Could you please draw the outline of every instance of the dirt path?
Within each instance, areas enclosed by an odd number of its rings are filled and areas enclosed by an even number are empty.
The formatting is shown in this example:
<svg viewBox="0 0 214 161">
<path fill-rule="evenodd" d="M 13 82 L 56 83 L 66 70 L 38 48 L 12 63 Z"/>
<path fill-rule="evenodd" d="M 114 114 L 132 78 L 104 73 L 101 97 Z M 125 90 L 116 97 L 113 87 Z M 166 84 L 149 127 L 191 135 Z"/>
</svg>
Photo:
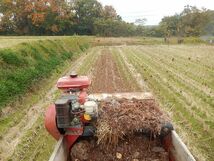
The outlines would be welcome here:
<svg viewBox="0 0 214 161">
<path fill-rule="evenodd" d="M 26 115 L 20 120 L 16 126 L 11 127 L 8 131 L 0 140 L 0 160 L 5 160 L 12 155 L 16 147 L 19 143 L 21 139 L 31 127 L 32 127 L 39 117 L 39 116 L 43 114 L 45 109 L 44 107 L 48 106 L 48 104 L 52 103 L 53 100 L 55 96 L 55 94 L 57 90 L 56 86 L 54 85 L 47 93 L 45 97 L 40 101 L 31 107 L 30 109 L 26 110 Z M 86 55 L 84 55 L 78 59 L 73 63 L 72 64 L 71 68 L 65 71 L 62 75 L 69 74 L 71 71 L 76 70 L 80 67 L 84 60 L 87 59 L 88 56 L 90 56 L 90 53 Z"/>
<path fill-rule="evenodd" d="M 95 69 L 93 70 L 92 77 L 92 84 L 89 90 L 90 92 L 97 93 L 106 93 L 123 92 L 127 92 L 131 90 L 126 84 L 128 84 L 127 83 L 120 74 L 119 71 L 119 70 L 114 59 L 113 60 L 112 54 L 108 48 L 103 48 L 105 49 L 101 49 L 101 55 L 98 59 L 95 65 Z"/>
</svg>

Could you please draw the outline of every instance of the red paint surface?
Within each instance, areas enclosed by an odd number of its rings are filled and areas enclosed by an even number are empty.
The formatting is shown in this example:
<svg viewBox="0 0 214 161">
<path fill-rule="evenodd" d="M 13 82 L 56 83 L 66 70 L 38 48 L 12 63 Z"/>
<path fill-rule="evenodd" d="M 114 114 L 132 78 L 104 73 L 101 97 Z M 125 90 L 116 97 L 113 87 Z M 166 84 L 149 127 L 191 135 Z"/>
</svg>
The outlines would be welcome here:
<svg viewBox="0 0 214 161">
<path fill-rule="evenodd" d="M 82 134 L 83 132 L 83 128 L 71 128 L 67 129 L 67 134 L 65 134 L 65 136 L 63 137 L 65 137 L 68 148 L 70 150 L 72 146 L 76 141 Z M 71 134 L 69 134 L 70 131 Z"/>
<path fill-rule="evenodd" d="M 174 155 L 173 157 L 172 149 L 174 148 L 172 142 L 171 133 L 167 135 L 167 137 L 166 135 L 162 141 L 162 143 L 164 147 L 164 148 L 169 154 L 169 161 L 176 161 Z"/>
<path fill-rule="evenodd" d="M 55 105 L 53 104 L 54 105 L 50 105 L 47 110 L 45 114 L 45 127 L 50 134 L 57 140 L 59 140 L 60 136 L 60 134 L 57 127 L 56 122 L 56 114 Z"/>
<path fill-rule="evenodd" d="M 66 90 L 73 89 L 78 89 L 82 90 L 86 88 L 88 88 L 91 83 L 91 80 L 86 76 L 81 76 L 75 77 L 73 78 L 69 76 L 65 76 L 65 77 L 60 78 L 57 83 L 57 87 L 60 89 Z"/>
</svg>

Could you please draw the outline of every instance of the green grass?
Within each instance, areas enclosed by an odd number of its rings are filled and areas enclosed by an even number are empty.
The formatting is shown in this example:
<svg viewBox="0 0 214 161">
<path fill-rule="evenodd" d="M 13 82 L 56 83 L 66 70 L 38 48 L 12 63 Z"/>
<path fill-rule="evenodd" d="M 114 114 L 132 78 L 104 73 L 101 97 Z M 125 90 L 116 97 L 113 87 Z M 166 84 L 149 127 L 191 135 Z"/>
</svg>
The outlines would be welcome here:
<svg viewBox="0 0 214 161">
<path fill-rule="evenodd" d="M 12 107 L 11 111 L 7 113 L 2 115 L 0 121 L 0 138 L 6 133 L 9 128 L 15 126 L 25 115 L 30 107 L 31 107 L 39 101 L 45 97 L 47 91 L 51 89 L 55 84 L 57 79 L 61 76 L 62 72 L 67 70 L 73 62 L 68 60 L 69 61 L 64 62 L 64 64 L 63 66 L 59 66 L 56 70 L 51 73 L 49 77 L 42 80 L 42 82 L 33 86 L 31 91 L 29 91 L 26 93 L 19 99 L 10 103 L 10 107 Z M 76 55 L 72 58 L 75 59 L 80 56 L 78 55 L 80 54 L 74 54 Z"/>
<path fill-rule="evenodd" d="M 78 53 L 83 51 L 89 47 L 89 43 L 87 38 L 82 38 L 74 37 L 72 38 L 68 38 L 53 40 L 41 40 L 29 43 L 23 43 L 15 48 L 5 49 L 0 49 L 0 93 L 0 110 L 7 104 L 12 100 L 16 99 L 18 96 L 22 96 L 27 90 L 31 89 L 33 85 L 41 81 L 45 78 L 49 76 L 51 72 L 61 65 L 67 60 L 72 59 L 74 53 Z"/>
<path fill-rule="evenodd" d="M 12 78 L 14 88 L 24 86 L 25 90 L 19 93 L 12 93 L 15 95 L 9 95 L 8 101 L 1 100 L 0 99 L 1 103 L 7 104 L 6 109 L 2 104 L 1 108 L 0 129 L 0 138 L 12 127 L 19 123 L 21 119 L 25 116 L 29 108 L 40 100 L 43 99 L 47 91 L 51 89 L 60 75 L 65 71 L 71 66 L 71 62 L 76 59 L 80 56 L 83 50 L 85 50 L 91 38 L 83 38 L 74 37 L 72 38 L 68 38 L 55 41 L 57 42 L 52 42 L 52 40 L 45 40 L 38 42 L 34 42 L 30 44 L 21 44 L 17 49 L 13 48 L 7 49 L 2 50 L 4 57 L 6 54 L 6 59 L 8 63 L 0 64 L 1 68 L 4 64 L 5 69 L 0 68 L 0 71 L 5 71 L 0 73 L 1 77 L 0 80 L 8 81 L 8 77 L 16 78 L 14 81 Z M 52 66 L 52 69 L 48 69 L 49 73 L 42 76 L 36 75 L 33 77 L 22 77 L 22 73 L 26 73 L 29 71 L 28 68 L 35 69 L 36 71 L 35 65 L 31 63 L 25 66 L 18 61 L 13 61 L 19 57 L 20 57 L 19 53 L 27 53 L 26 57 L 23 57 L 17 59 L 31 61 L 34 60 L 36 65 L 39 61 L 32 59 L 30 55 L 34 49 L 36 50 L 41 49 L 38 54 L 39 55 L 43 54 L 42 58 L 51 53 L 49 50 L 67 51 L 71 51 L 72 57 L 63 53 L 60 53 L 63 58 L 59 62 L 61 65 Z M 58 46 L 57 48 L 53 46 L 48 50 L 43 46 L 47 45 L 48 48 L 51 43 Z M 43 70 L 40 68 L 36 69 L 41 71 L 39 72 L 47 71 L 47 69 Z M 22 81 L 29 81 L 29 84 L 25 83 L 24 85 Z M 47 68 L 47 66 L 43 64 L 42 68 Z M 15 68 L 11 67 L 10 69 L 8 66 L 14 66 L 15 63 Z M 46 57 L 45 59 L 50 60 L 51 58 Z M 80 49 L 79 45 L 84 46 Z M 3 93 L 6 91 L 1 89 Z M 16 82 L 16 80 L 21 80 L 21 82 L 19 81 Z M 9 88 L 5 88 L 6 90 L 11 89 Z M 36 57 L 38 55 L 35 52 Z M 21 74 L 19 71 L 22 71 Z"/>
</svg>

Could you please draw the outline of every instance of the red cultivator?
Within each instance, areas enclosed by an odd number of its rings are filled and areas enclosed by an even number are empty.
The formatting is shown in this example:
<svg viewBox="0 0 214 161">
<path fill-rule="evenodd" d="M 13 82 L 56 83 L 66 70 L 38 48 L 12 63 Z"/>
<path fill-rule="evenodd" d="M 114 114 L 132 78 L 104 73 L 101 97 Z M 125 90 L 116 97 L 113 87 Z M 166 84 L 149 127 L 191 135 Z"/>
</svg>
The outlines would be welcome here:
<svg viewBox="0 0 214 161">
<path fill-rule="evenodd" d="M 45 115 L 45 126 L 47 130 L 58 142 L 58 143 L 52 156 L 50 159 L 52 161 L 62 161 L 66 160 L 71 159 L 69 154 L 76 142 L 82 138 L 89 137 L 93 137 L 96 133 L 96 128 L 94 125 L 98 118 L 98 110 L 99 102 L 107 98 L 124 99 L 132 99 L 134 98 L 140 100 L 152 99 L 152 95 L 149 93 L 126 93 L 104 94 L 93 94 L 88 96 L 86 91 L 89 86 L 91 82 L 88 77 L 84 76 L 77 76 L 76 74 L 72 74 L 69 76 L 63 77 L 59 79 L 57 83 L 57 87 L 63 91 L 62 96 L 56 100 L 55 104 L 51 105 L 48 109 Z M 170 123 L 166 123 L 162 125 L 160 132 L 159 137 L 164 148 L 168 154 L 168 159 L 166 160 L 173 161 L 177 160 L 182 161 L 194 161 L 193 157 L 176 133 Z M 139 130 L 142 131 L 142 129 Z"/>
</svg>

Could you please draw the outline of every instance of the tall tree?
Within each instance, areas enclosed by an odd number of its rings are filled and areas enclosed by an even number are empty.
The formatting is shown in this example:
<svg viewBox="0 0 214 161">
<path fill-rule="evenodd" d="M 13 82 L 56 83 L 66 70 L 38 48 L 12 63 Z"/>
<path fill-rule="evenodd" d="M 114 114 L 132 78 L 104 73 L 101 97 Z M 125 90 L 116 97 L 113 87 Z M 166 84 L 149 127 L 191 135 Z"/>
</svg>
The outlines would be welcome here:
<svg viewBox="0 0 214 161">
<path fill-rule="evenodd" d="M 206 9 L 201 9 L 201 10 L 193 6 L 186 5 L 184 9 L 180 14 L 176 14 L 172 16 L 170 16 L 164 17 L 160 23 L 160 27 L 165 36 L 199 36 L 203 34 L 204 30 L 204 28 L 210 20 Z"/>
<path fill-rule="evenodd" d="M 163 18 L 160 23 L 160 27 L 165 36 L 169 37 L 172 36 L 176 36 L 178 32 L 180 27 L 179 26 L 180 16 L 176 14 L 177 15 L 172 16 L 168 16 Z"/>
<path fill-rule="evenodd" d="M 208 18 L 206 13 L 206 9 L 199 10 L 199 9 L 194 6 L 192 6 L 186 5 L 182 13 L 181 14 L 181 27 L 186 36 L 198 36 L 202 34 L 203 27 L 205 26 L 208 21 Z"/>
<path fill-rule="evenodd" d="M 74 2 L 75 20 L 77 27 L 75 28 L 77 28 L 76 32 L 78 33 L 85 34 L 93 34 L 93 25 L 96 19 L 101 18 L 102 18 L 102 11 L 103 11 L 101 3 L 95 0 L 75 0 Z"/>
</svg>

